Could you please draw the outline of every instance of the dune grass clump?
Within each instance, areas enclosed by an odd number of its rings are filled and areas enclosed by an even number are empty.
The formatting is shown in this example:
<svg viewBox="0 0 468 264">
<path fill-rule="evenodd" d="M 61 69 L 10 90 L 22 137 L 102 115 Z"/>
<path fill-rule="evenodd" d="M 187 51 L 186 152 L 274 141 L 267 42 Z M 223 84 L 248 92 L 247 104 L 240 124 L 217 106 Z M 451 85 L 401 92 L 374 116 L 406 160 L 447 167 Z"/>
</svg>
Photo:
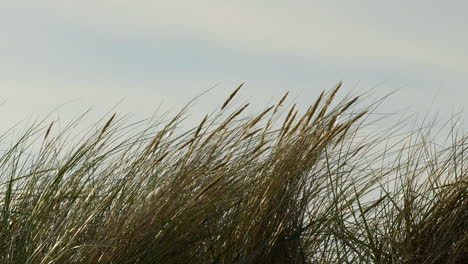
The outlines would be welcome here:
<svg viewBox="0 0 468 264">
<path fill-rule="evenodd" d="M 374 106 L 361 107 L 360 97 L 348 97 L 337 103 L 333 100 L 341 85 L 329 92 L 323 93 L 302 114 L 295 105 L 284 109 L 287 94 L 277 103 L 254 115 L 246 114 L 249 104 L 233 107 L 233 100 L 239 88 L 233 92 L 217 111 L 205 116 L 198 126 L 184 130 L 179 126 L 190 108 L 190 103 L 173 117 L 148 120 L 129 125 L 115 113 L 105 122 L 78 136 L 71 136 L 81 116 L 62 129 L 56 128 L 54 123 L 33 125 L 21 134 L 5 133 L 0 141 L 14 141 L 0 155 L 0 263 L 295 263 L 468 263 L 468 211 L 467 136 L 463 134 L 452 141 L 448 148 L 438 147 L 425 131 L 406 135 L 397 144 L 390 146 L 384 144 L 387 139 L 395 135 L 394 131 L 371 135 L 365 133 L 366 121 Z"/>
</svg>

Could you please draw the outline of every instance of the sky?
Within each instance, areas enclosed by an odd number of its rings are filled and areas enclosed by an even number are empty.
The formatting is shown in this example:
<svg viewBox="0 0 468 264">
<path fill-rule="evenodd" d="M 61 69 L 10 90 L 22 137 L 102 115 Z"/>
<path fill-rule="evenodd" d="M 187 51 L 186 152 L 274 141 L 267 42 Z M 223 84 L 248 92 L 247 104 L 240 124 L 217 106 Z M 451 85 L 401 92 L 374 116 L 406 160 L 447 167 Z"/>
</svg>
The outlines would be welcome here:
<svg viewBox="0 0 468 264">
<path fill-rule="evenodd" d="M 262 108 L 278 100 L 288 90 L 291 95 L 291 100 L 305 106 L 313 102 L 322 90 L 331 89 L 338 81 L 343 81 L 342 94 L 358 94 L 372 89 L 375 99 L 395 91 L 382 105 L 381 111 L 387 113 L 405 112 L 423 117 L 426 113 L 437 114 L 444 120 L 456 114 L 464 121 L 468 116 L 468 30 L 468 3 L 464 1 L 277 1 L 250 0 L 226 1 L 202 0 L 193 1 L 125 0 L 104 1 L 98 0 L 62 1 L 4 1 L 0 3 L 0 114 L 2 131 L 21 121 L 35 119 L 51 114 L 51 118 L 70 119 L 91 108 L 91 117 L 99 118 L 113 111 L 141 118 L 147 117 L 159 108 L 173 112 L 194 97 L 211 88 L 193 109 L 194 120 L 217 108 L 231 91 L 245 81 L 240 97 Z"/>
</svg>

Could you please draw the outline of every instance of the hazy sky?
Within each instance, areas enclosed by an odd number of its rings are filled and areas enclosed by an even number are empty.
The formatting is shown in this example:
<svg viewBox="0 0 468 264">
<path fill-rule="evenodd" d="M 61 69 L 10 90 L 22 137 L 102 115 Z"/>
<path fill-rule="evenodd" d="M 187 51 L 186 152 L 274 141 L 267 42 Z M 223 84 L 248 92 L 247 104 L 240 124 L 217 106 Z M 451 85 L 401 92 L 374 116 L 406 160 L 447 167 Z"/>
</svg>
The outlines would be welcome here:
<svg viewBox="0 0 468 264">
<path fill-rule="evenodd" d="M 364 91 L 375 87 L 376 97 L 383 96 L 393 90 L 400 89 L 384 103 L 382 111 L 398 111 L 402 109 L 423 115 L 428 111 L 446 116 L 463 111 L 468 104 L 468 4 L 464 1 L 245 1 L 182 1 L 134 0 L 26 1 L 0 1 L 0 88 L 2 130 L 17 121 L 43 115 L 65 103 L 58 111 L 62 116 L 73 116 L 92 106 L 97 117 L 102 115 L 123 99 L 117 109 L 123 113 L 132 113 L 139 117 L 147 117 L 162 103 L 165 109 L 184 103 L 196 95 L 216 85 L 201 101 L 201 105 L 193 110 L 198 114 L 214 109 L 241 81 L 247 84 L 240 95 L 262 107 L 272 100 L 277 100 L 288 90 L 300 104 L 310 104 L 322 89 L 329 89 L 340 80 L 344 81 L 343 93 Z M 468 116 L 465 109 L 462 116 L 465 120 Z"/>
</svg>

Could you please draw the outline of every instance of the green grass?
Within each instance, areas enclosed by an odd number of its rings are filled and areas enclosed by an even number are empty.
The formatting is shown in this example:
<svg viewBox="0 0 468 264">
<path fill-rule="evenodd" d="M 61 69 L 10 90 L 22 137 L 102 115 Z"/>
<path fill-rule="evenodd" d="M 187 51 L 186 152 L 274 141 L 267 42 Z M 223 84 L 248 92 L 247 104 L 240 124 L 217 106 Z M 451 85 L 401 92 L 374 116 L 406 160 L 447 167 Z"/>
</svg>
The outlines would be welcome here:
<svg viewBox="0 0 468 264">
<path fill-rule="evenodd" d="M 467 135 L 450 131 L 451 143 L 444 147 L 437 145 L 429 126 L 410 133 L 398 134 L 400 126 L 377 134 L 368 129 L 375 103 L 368 105 L 358 97 L 348 97 L 339 102 L 333 100 L 340 86 L 322 95 L 302 114 L 294 107 L 284 109 L 285 96 L 276 104 L 255 115 L 247 115 L 248 105 L 233 106 L 234 91 L 218 110 L 206 116 L 198 126 L 185 130 L 179 126 L 190 109 L 191 102 L 173 117 L 148 120 L 131 124 L 117 114 L 76 137 L 76 128 L 83 116 L 60 129 L 54 124 L 37 123 L 21 133 L 11 130 L 4 134 L 0 141 L 13 143 L 0 154 L 0 263 L 342 263 L 468 263 L 468 180 Z"/>
</svg>

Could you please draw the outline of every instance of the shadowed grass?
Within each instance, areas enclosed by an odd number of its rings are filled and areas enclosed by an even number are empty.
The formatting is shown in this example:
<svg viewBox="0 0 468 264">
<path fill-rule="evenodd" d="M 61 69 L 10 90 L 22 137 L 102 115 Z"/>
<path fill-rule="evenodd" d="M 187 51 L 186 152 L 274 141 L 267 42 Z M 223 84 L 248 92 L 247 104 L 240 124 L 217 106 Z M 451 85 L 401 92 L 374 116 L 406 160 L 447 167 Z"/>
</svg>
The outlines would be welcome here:
<svg viewBox="0 0 468 264">
<path fill-rule="evenodd" d="M 0 263 L 465 263 L 467 259 L 468 220 L 466 134 L 454 140 L 449 148 L 438 148 L 424 130 L 404 137 L 417 140 L 381 148 L 386 139 L 394 135 L 398 128 L 381 134 L 369 135 L 362 132 L 368 115 L 376 105 L 360 107 L 360 97 L 349 97 L 338 103 L 333 102 L 341 84 L 328 93 L 322 93 L 303 114 L 294 106 L 283 109 L 287 94 L 277 103 L 254 115 L 247 115 L 249 104 L 232 109 L 232 101 L 242 85 L 237 88 L 220 107 L 219 111 L 207 115 L 198 126 L 184 131 L 179 126 L 189 109 L 190 103 L 170 120 L 147 121 L 129 125 L 115 113 L 100 126 L 92 128 L 79 139 L 70 136 L 81 117 L 73 121 L 62 130 L 55 130 L 54 123 L 32 125 L 4 151 L 0 158 Z M 1 140 L 7 140 L 10 134 L 5 134 Z"/>
</svg>

